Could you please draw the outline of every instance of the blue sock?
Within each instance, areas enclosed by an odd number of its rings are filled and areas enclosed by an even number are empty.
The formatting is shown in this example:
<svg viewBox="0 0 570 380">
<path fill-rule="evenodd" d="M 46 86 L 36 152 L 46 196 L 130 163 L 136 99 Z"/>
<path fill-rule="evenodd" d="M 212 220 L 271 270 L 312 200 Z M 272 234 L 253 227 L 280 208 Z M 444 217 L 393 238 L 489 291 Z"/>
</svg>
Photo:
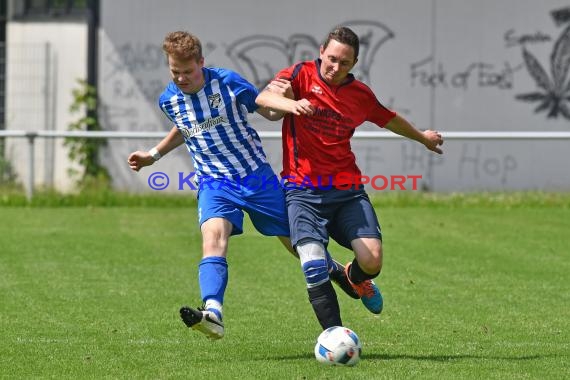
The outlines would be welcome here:
<svg viewBox="0 0 570 380">
<path fill-rule="evenodd" d="M 214 256 L 201 259 L 199 266 L 199 283 L 201 292 L 201 296 L 204 303 L 209 299 L 212 299 L 216 301 L 222 306 L 226 287 L 227 286 L 228 278 L 227 262 L 225 257 L 218 257 Z"/>
</svg>

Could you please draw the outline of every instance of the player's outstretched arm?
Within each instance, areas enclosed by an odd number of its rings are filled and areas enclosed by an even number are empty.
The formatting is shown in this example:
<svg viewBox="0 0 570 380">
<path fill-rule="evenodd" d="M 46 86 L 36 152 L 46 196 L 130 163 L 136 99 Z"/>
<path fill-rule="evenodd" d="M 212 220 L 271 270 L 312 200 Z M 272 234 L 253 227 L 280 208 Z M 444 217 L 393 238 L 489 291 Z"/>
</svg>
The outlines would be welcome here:
<svg viewBox="0 0 570 380">
<path fill-rule="evenodd" d="M 265 90 L 266 90 L 284 97 L 294 100 L 294 96 L 291 84 L 291 82 L 286 79 L 279 78 L 273 80 L 266 86 Z M 265 107 L 261 107 L 256 111 L 269 120 L 274 121 L 281 119 L 286 113 L 286 112 L 273 109 Z"/>
<path fill-rule="evenodd" d="M 422 143 L 427 149 L 442 155 L 443 151 L 440 147 L 443 143 L 443 138 L 441 134 L 434 130 L 429 130 L 421 131 L 417 129 L 401 116 L 397 115 L 389 123 L 385 125 L 385 128 L 397 134 Z"/>
<path fill-rule="evenodd" d="M 293 100 L 265 89 L 256 97 L 256 102 L 259 106 L 271 109 L 277 112 L 279 111 L 287 113 L 292 113 L 296 115 L 312 115 L 315 109 L 307 99 Z"/>
<path fill-rule="evenodd" d="M 158 153 L 158 158 L 162 157 L 183 143 L 184 139 L 176 127 L 173 127 L 169 133 L 157 146 L 152 149 L 157 150 L 152 153 Z M 157 160 L 150 151 L 135 151 L 129 155 L 127 162 L 132 170 L 137 171 L 146 166 L 152 165 Z"/>
</svg>

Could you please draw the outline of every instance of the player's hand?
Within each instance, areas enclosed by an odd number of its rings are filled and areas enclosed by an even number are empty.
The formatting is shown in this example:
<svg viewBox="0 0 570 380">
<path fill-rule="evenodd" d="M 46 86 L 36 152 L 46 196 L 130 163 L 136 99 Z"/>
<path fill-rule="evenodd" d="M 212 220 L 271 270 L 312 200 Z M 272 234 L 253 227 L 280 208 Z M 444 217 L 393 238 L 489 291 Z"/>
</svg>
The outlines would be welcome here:
<svg viewBox="0 0 570 380">
<path fill-rule="evenodd" d="M 282 78 L 278 78 L 271 81 L 267 87 L 266 87 L 269 91 L 280 95 L 290 99 L 294 99 L 294 95 L 290 80 Z"/>
<path fill-rule="evenodd" d="M 444 141 L 442 135 L 437 131 L 431 130 L 427 130 L 423 132 L 424 138 L 424 144 L 428 150 L 430 150 L 439 154 L 443 153 L 442 149 L 438 147 L 442 145 Z"/>
<path fill-rule="evenodd" d="M 294 101 L 291 109 L 290 112 L 298 116 L 303 115 L 313 115 L 314 111 L 314 107 L 308 100 L 303 98 L 304 99 L 302 99 L 298 101 Z"/>
<path fill-rule="evenodd" d="M 131 169 L 138 172 L 142 167 L 148 166 L 153 164 L 155 160 L 150 154 L 149 152 L 137 151 L 130 154 L 127 161 Z"/>
</svg>

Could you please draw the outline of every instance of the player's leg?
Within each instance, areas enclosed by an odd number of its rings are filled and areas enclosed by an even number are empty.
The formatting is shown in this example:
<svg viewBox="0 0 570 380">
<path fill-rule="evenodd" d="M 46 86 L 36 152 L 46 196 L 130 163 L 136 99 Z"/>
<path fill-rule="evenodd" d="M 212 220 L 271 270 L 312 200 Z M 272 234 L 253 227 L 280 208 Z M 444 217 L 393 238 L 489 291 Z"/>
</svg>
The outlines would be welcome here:
<svg viewBox="0 0 570 380">
<path fill-rule="evenodd" d="M 379 315 L 383 308 L 383 298 L 379 288 L 373 280 L 379 275 L 382 267 L 382 246 L 380 226 L 375 212 L 366 194 L 361 190 L 347 191 L 338 195 L 342 198 L 342 205 L 337 211 L 335 219 L 329 226 L 329 232 L 332 238 L 341 245 L 354 251 L 355 257 L 353 261 L 346 264 L 345 273 L 353 288 L 360 296 L 363 303 L 369 311 Z"/>
<path fill-rule="evenodd" d="M 345 266 L 345 272 L 347 277 L 355 290 L 361 297 L 363 303 L 369 311 L 376 314 L 380 314 L 383 309 L 383 298 L 379 288 L 373 279 L 379 275 L 382 267 L 382 251 L 381 240 L 374 238 L 358 238 L 351 241 L 356 258 Z"/>
<path fill-rule="evenodd" d="M 297 252 L 293 249 L 290 238 L 289 222 L 285 202 L 285 194 L 279 182 L 277 177 L 269 165 L 264 165 L 256 170 L 250 178 L 256 178 L 258 181 L 249 181 L 248 184 L 255 184 L 255 186 L 244 186 L 241 206 L 249 215 L 255 228 L 264 235 L 269 236 L 277 236 L 286 249 L 297 258 L 299 258 Z M 345 269 L 343 265 L 334 260 L 325 247 L 325 253 L 327 260 L 327 265 L 330 277 L 343 291 L 353 298 L 360 298 L 354 291 L 347 279 L 344 273 Z"/>
<path fill-rule="evenodd" d="M 224 296 L 228 280 L 228 273 L 226 260 L 229 237 L 234 234 L 242 233 L 243 219 L 243 212 L 235 205 L 232 195 L 222 191 L 209 189 L 209 190 L 200 191 L 198 201 L 202 239 L 203 256 L 199 266 L 199 283 L 202 301 L 202 306 L 196 309 L 186 306 L 180 309 L 181 316 L 186 325 L 203 333 L 213 339 L 218 339 L 224 336 L 224 327 L 222 320 Z"/>
<path fill-rule="evenodd" d="M 327 266 L 330 280 L 339 286 L 346 294 L 352 298 L 356 299 L 360 299 L 360 296 L 356 292 L 347 277 L 345 273 L 345 266 L 339 262 L 334 259 L 326 247 L 325 250 L 325 254 L 327 262 Z M 291 244 L 290 236 L 278 236 L 279 240 L 283 244 L 285 248 L 297 258 L 299 258 L 298 254 L 293 248 Z"/>
<path fill-rule="evenodd" d="M 328 274 L 324 245 L 320 241 L 309 239 L 304 239 L 297 244 L 296 249 L 299 255 L 306 283 L 309 300 L 320 324 L 323 330 L 335 326 L 342 326 L 342 322 L 340 313 L 340 309 L 336 295 Z"/>
<path fill-rule="evenodd" d="M 201 308 L 182 307 L 180 311 L 183 320 L 187 326 L 199 331 L 213 339 L 223 338 L 224 332 L 224 327 L 222 319 L 224 296 L 228 280 L 227 263 L 226 259 L 228 242 L 233 226 L 227 219 L 217 217 L 209 219 L 201 224 L 201 229 L 203 241 L 203 257 L 199 265 L 199 284 L 203 303 Z"/>
<path fill-rule="evenodd" d="M 376 238 L 358 238 L 351 241 L 351 245 L 355 254 L 355 259 L 358 265 L 354 266 L 352 271 L 351 278 L 357 280 L 376 277 L 380 274 L 382 267 L 383 252 L 381 240 Z"/>
<path fill-rule="evenodd" d="M 217 217 L 209 219 L 202 224 L 201 228 L 203 243 L 203 257 L 199 265 L 199 280 L 201 295 L 205 310 L 215 313 L 220 320 L 222 319 L 222 307 L 226 288 L 228 280 L 227 263 L 226 259 L 229 237 L 233 229 L 232 223 L 228 220 L 224 218 Z"/>
<path fill-rule="evenodd" d="M 319 210 L 319 196 L 302 189 L 288 190 L 286 194 L 292 243 L 298 253 L 305 278 L 309 300 L 320 324 L 323 329 L 342 325 L 340 309 L 335 291 L 330 280 L 327 262 L 326 247 L 328 240 L 328 235 L 325 227 L 326 215 L 322 215 L 323 210 Z"/>
</svg>

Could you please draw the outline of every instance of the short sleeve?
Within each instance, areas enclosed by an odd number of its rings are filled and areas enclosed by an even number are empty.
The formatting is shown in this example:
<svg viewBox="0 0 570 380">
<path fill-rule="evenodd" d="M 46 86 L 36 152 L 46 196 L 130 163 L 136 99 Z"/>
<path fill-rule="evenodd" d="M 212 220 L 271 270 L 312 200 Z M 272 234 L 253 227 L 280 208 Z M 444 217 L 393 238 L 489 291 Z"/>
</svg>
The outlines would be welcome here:
<svg viewBox="0 0 570 380">
<path fill-rule="evenodd" d="M 229 73 L 225 79 L 226 83 L 236 95 L 237 100 L 239 104 L 243 105 L 247 108 L 248 112 L 252 113 L 259 107 L 255 102 L 259 92 L 255 86 L 254 86 L 245 79 L 238 74 L 229 70 L 228 73 Z"/>
<path fill-rule="evenodd" d="M 384 106 L 382 103 L 381 104 L 373 94 L 372 96 L 371 103 L 368 114 L 367 120 L 376 124 L 381 127 L 383 127 L 391 121 L 397 114 L 393 111 Z"/>
</svg>

